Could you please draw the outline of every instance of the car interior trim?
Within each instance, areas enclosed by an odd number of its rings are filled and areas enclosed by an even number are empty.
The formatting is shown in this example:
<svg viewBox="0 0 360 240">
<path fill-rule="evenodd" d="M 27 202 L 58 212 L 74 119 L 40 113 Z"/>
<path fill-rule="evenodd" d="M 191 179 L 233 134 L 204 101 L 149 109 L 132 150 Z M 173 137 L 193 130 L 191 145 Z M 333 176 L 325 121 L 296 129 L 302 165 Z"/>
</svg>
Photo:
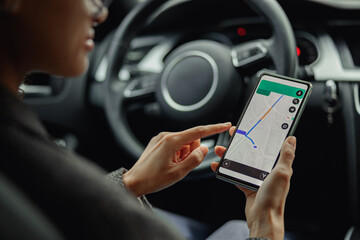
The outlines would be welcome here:
<svg viewBox="0 0 360 240">
<path fill-rule="evenodd" d="M 97 82 L 101 82 L 105 81 L 106 77 L 108 64 L 108 60 L 106 56 L 104 56 L 101 61 L 98 68 L 97 69 L 95 75 L 95 79 Z"/>
<path fill-rule="evenodd" d="M 359 116 L 360 114 L 360 105 L 359 92 L 359 88 L 358 84 L 354 84 L 353 89 L 354 99 L 354 103 L 356 111 L 358 114 Z"/>
<path fill-rule="evenodd" d="M 339 89 L 341 93 L 342 111 L 344 122 L 346 139 L 347 157 L 348 174 L 349 192 L 349 202 L 351 211 L 350 213 L 352 220 L 357 221 L 358 219 L 358 179 L 357 168 L 358 164 L 357 153 L 357 147 L 356 128 L 354 119 L 355 119 L 352 102 L 353 100 L 351 85 L 348 83 L 339 83 Z"/>
<path fill-rule="evenodd" d="M 313 70 L 316 81 L 325 81 L 329 79 L 332 79 L 336 81 L 360 81 L 359 77 L 360 73 L 360 68 L 356 69 L 345 69 L 342 64 L 340 56 L 333 40 L 329 35 L 325 34 L 321 34 L 318 38 L 319 41 L 320 51 L 322 54 L 317 64 L 313 66 Z"/>
</svg>

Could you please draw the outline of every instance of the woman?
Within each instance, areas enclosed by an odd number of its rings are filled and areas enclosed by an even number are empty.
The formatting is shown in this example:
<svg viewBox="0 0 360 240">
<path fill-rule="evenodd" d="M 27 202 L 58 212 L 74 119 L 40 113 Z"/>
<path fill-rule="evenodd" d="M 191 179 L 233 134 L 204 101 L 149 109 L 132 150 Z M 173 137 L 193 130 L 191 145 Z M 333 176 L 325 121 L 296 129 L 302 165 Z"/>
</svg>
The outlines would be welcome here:
<svg viewBox="0 0 360 240">
<path fill-rule="evenodd" d="M 175 133 L 162 133 L 152 139 L 137 163 L 128 171 L 121 169 L 110 174 L 111 180 L 104 178 L 105 171 L 74 153 L 57 146 L 50 140 L 46 131 L 33 111 L 17 99 L 18 89 L 25 75 L 34 70 L 39 70 L 53 74 L 65 76 L 75 76 L 84 72 L 88 65 L 88 52 L 94 48 L 94 26 L 104 21 L 107 16 L 107 9 L 101 6 L 101 2 L 96 0 L 0 0 L 0 28 L 2 32 L 0 44 L 0 139 L 2 155 L 6 157 L 0 161 L 0 173 L 13 182 L 41 211 L 50 221 L 62 237 L 82 239 L 100 239 L 113 238 L 136 239 L 179 239 L 183 238 L 172 227 L 163 222 L 151 211 L 139 207 L 139 202 L 146 203 L 143 195 L 161 190 L 184 178 L 192 169 L 201 163 L 208 151 L 206 147 L 200 145 L 200 138 L 229 130 L 234 131 L 230 123 L 202 126 Z M 257 193 L 240 187 L 247 197 L 246 214 L 251 237 L 262 237 L 280 240 L 284 235 L 284 208 L 290 180 L 296 142 L 295 137 L 290 137 L 283 144 L 280 158 L 277 165 Z M 218 146 L 215 150 L 220 157 L 224 153 L 225 148 Z M 212 163 L 212 170 L 216 169 L 218 163 Z"/>
</svg>

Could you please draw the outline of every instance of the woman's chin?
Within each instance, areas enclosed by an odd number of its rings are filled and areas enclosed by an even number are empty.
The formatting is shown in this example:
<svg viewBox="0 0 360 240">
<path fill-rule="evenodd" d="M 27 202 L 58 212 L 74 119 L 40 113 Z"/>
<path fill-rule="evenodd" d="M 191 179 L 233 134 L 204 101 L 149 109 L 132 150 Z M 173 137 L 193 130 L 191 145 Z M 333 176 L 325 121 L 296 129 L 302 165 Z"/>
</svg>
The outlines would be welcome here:
<svg viewBox="0 0 360 240">
<path fill-rule="evenodd" d="M 56 62 L 49 62 L 42 64 L 37 65 L 39 66 L 34 66 L 26 72 L 28 73 L 37 72 L 42 72 L 50 74 L 55 75 L 66 77 L 75 77 L 79 76 L 83 74 L 87 71 L 89 64 L 89 59 L 87 55 L 88 54 L 81 54 L 83 55 L 77 57 L 76 60 L 69 58 L 58 58 Z"/>
<path fill-rule="evenodd" d="M 87 57 L 82 61 L 77 62 L 79 63 L 75 63 L 70 66 L 67 66 L 63 68 L 56 71 L 51 72 L 51 74 L 57 75 L 65 77 L 76 77 L 81 75 L 85 72 L 87 71 L 89 64 L 89 60 Z"/>
</svg>

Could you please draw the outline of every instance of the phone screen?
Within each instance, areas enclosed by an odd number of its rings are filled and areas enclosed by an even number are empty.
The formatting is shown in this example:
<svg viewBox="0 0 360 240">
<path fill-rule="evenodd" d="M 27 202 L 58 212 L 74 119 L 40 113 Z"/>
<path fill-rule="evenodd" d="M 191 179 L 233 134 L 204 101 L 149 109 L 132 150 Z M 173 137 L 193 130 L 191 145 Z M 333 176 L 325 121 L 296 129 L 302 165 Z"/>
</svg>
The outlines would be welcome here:
<svg viewBox="0 0 360 240">
<path fill-rule="evenodd" d="M 221 175 L 231 177 L 229 178 L 252 189 L 256 189 L 261 185 L 276 163 L 283 142 L 295 125 L 295 123 L 305 99 L 307 99 L 308 92 L 311 88 L 311 84 L 299 81 L 294 81 L 269 75 L 262 75 L 250 100 L 236 130 L 229 146 L 221 161 L 218 171 Z"/>
</svg>

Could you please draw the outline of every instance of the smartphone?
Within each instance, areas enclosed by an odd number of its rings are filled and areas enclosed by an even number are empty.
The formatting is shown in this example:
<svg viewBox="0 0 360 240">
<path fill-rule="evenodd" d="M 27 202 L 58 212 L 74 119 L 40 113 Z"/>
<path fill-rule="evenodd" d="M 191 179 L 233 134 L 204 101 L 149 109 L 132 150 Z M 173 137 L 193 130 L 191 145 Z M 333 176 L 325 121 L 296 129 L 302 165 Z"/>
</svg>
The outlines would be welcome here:
<svg viewBox="0 0 360 240">
<path fill-rule="evenodd" d="M 260 77 L 243 112 L 237 125 L 236 129 L 229 142 L 227 149 L 222 158 L 216 171 L 217 178 L 257 191 L 275 165 L 280 154 L 280 149 L 286 137 L 293 134 L 312 90 L 312 86 L 310 82 L 274 74 L 267 73 L 263 73 Z"/>
</svg>

